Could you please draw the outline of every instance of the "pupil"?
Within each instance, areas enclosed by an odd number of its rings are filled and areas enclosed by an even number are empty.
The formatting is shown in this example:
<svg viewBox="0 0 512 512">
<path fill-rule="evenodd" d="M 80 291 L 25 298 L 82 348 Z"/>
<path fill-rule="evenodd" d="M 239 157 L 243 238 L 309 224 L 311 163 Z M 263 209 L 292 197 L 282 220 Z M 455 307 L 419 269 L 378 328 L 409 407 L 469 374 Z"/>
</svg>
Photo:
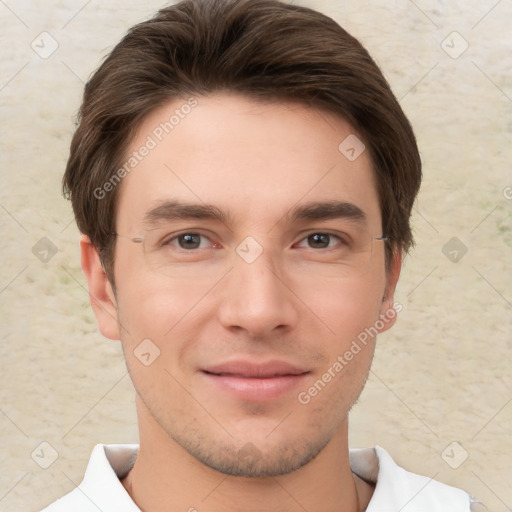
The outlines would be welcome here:
<svg viewBox="0 0 512 512">
<path fill-rule="evenodd" d="M 310 235 L 309 238 L 317 248 L 319 247 L 324 248 L 329 246 L 329 236 L 330 235 L 326 234 L 317 233 L 317 234 Z"/>
<path fill-rule="evenodd" d="M 199 240 L 200 235 L 196 234 L 186 234 L 179 237 L 185 242 L 179 244 L 184 248 L 196 248 L 198 247 L 200 243 L 200 238 Z M 192 243 L 187 243 L 187 242 L 191 242 Z"/>
</svg>

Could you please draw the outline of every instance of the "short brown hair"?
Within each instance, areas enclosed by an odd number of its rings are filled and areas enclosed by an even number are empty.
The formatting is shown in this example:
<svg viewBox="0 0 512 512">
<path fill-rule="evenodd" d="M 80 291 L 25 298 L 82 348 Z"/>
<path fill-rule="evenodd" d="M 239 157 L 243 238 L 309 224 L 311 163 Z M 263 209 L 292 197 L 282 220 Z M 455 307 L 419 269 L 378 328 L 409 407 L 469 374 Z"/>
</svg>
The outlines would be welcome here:
<svg viewBox="0 0 512 512">
<path fill-rule="evenodd" d="M 413 243 L 409 221 L 412 207 L 421 182 L 421 162 L 413 130 L 380 70 L 363 46 L 332 19 L 314 10 L 272 0 L 184 0 L 158 12 L 152 19 L 134 26 L 117 45 L 87 83 L 63 181 L 63 190 L 71 199 L 78 227 L 99 250 L 105 269 L 113 285 L 115 215 L 119 186 L 100 199 L 94 191 L 100 189 L 122 164 L 125 151 L 145 116 L 168 101 L 193 95 L 206 95 L 217 91 L 236 92 L 261 101 L 297 101 L 340 115 L 358 131 L 370 153 L 376 178 L 384 233 L 388 238 L 386 245 L 386 261 L 388 269 L 394 252 L 408 250 Z"/>
</svg>

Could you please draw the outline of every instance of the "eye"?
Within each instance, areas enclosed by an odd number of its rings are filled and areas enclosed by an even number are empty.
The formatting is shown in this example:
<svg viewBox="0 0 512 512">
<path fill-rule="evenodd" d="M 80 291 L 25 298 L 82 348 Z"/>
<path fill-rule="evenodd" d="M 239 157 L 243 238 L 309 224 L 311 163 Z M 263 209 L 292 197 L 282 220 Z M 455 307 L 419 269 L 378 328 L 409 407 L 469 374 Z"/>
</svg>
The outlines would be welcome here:
<svg viewBox="0 0 512 512">
<path fill-rule="evenodd" d="M 336 240 L 342 244 L 345 243 L 343 239 L 333 234 L 329 233 L 320 232 L 316 232 L 310 234 L 301 241 L 298 247 L 304 247 L 303 242 L 309 243 L 311 248 L 317 249 L 332 248 L 337 244 L 331 245 L 332 240 Z"/>
<path fill-rule="evenodd" d="M 210 246 L 218 247 L 218 244 L 212 243 L 210 239 L 204 235 L 198 233 L 190 232 L 186 232 L 173 236 L 165 241 L 162 245 L 167 246 L 171 245 L 187 251 L 206 248 Z"/>
</svg>

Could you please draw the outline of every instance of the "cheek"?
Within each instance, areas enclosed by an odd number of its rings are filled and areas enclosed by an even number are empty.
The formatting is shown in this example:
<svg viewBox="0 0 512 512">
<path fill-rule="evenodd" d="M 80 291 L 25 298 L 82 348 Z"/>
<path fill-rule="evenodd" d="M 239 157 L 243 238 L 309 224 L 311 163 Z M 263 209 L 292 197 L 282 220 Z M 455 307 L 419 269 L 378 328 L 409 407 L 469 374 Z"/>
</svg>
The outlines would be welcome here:
<svg viewBox="0 0 512 512">
<path fill-rule="evenodd" d="M 164 286 L 161 278 L 145 275 L 143 280 L 127 279 L 118 291 L 118 312 L 121 325 L 121 342 L 127 366 L 137 392 L 146 403 L 157 402 L 172 404 L 179 408 L 183 398 L 180 387 L 172 376 L 179 374 L 178 367 L 182 350 L 188 340 L 184 333 L 184 328 L 188 336 L 195 336 L 194 310 L 190 304 L 197 300 L 197 294 L 189 288 L 182 291 L 180 286 L 174 287 Z"/>
<path fill-rule="evenodd" d="M 175 329 L 179 329 L 180 323 L 192 315 L 205 293 L 205 287 L 188 279 L 173 279 L 171 284 L 164 276 L 148 273 L 143 276 L 130 276 L 124 280 L 118 290 L 118 306 L 120 318 L 131 337 L 148 337 L 153 336 L 159 339 L 166 337 Z"/>
<path fill-rule="evenodd" d="M 312 313 L 311 318 L 318 317 L 325 331 L 327 338 L 331 338 L 335 346 L 340 349 L 368 327 L 374 325 L 379 317 L 383 294 L 384 284 L 373 278 L 355 281 L 348 280 L 330 284 L 321 288 L 313 289 L 302 289 L 299 296 L 304 297 L 304 302 L 309 306 Z"/>
<path fill-rule="evenodd" d="M 141 279 L 127 279 L 119 291 L 118 314 L 123 327 L 121 337 L 122 346 L 126 362 L 138 393 L 142 396 L 157 396 L 163 392 L 170 399 L 174 400 L 175 405 L 180 404 L 183 398 L 173 376 L 179 379 L 186 373 L 190 360 L 186 356 L 197 339 L 201 339 L 201 334 L 209 317 L 203 313 L 206 301 L 204 287 L 187 281 L 175 280 L 171 284 L 159 275 L 155 276 L 148 273 Z M 150 364 L 146 366 L 147 358 Z"/>
<path fill-rule="evenodd" d="M 354 403 L 361 392 L 369 372 L 375 348 L 375 324 L 379 317 L 382 298 L 380 289 L 372 279 L 364 282 L 351 283 L 347 281 L 338 286 L 332 286 L 322 294 L 310 294 L 312 310 L 317 311 L 322 322 L 324 335 L 315 339 L 315 343 L 323 352 L 325 361 L 301 390 L 297 398 L 300 404 L 318 409 L 320 411 L 327 409 L 337 412 L 337 419 L 342 418 Z M 309 331 L 312 337 L 315 330 Z"/>
</svg>

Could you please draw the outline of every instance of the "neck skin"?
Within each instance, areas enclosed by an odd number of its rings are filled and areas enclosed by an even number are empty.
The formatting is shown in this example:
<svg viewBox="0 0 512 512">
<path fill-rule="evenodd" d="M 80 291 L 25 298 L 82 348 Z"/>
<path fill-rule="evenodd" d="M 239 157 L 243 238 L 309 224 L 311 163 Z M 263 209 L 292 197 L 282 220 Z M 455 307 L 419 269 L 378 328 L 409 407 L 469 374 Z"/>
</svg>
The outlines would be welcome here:
<svg viewBox="0 0 512 512">
<path fill-rule="evenodd" d="M 263 503 L 267 512 L 304 512 L 304 510 L 320 512 L 361 512 L 366 510 L 375 486 L 369 484 L 351 472 L 348 454 L 348 423 L 346 419 L 327 445 L 317 457 L 298 470 L 286 475 L 259 479 L 229 476 L 218 472 L 206 466 L 193 457 L 164 432 L 137 397 L 140 443 L 139 453 L 133 468 L 121 482 L 141 511 L 160 512 L 172 510 L 218 512 L 228 510 L 243 510 L 247 512 L 260 512 Z"/>
</svg>

